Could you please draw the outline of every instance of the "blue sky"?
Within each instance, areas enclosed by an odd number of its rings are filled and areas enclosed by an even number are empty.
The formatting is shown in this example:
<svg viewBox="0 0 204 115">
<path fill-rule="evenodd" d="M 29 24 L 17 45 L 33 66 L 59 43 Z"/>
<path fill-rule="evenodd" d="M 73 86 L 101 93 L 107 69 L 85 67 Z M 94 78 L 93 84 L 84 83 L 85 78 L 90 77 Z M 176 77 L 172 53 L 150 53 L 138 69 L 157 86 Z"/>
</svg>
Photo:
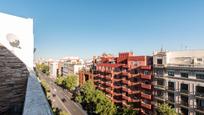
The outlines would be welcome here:
<svg viewBox="0 0 204 115">
<path fill-rule="evenodd" d="M 2 12 L 24 17 L 30 17 L 34 19 L 35 46 L 37 49 L 36 58 L 42 57 L 49 58 L 59 58 L 65 56 L 79 56 L 83 58 L 90 57 L 94 55 L 99 55 L 105 52 L 115 54 L 124 51 L 132 51 L 137 55 L 151 55 L 154 50 L 158 50 L 162 47 L 168 50 L 197 49 L 204 49 L 204 1 L 202 0 L 5 0 L 0 2 L 0 12 Z"/>
</svg>

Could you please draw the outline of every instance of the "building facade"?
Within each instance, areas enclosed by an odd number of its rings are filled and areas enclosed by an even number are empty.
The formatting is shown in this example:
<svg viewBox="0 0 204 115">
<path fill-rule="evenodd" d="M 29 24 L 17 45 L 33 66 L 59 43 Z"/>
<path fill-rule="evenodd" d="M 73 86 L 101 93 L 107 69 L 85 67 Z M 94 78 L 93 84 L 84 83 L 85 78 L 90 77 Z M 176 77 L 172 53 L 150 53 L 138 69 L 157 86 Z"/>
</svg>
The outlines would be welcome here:
<svg viewBox="0 0 204 115">
<path fill-rule="evenodd" d="M 184 115 L 203 115 L 204 113 L 204 50 L 195 50 L 191 51 L 180 51 L 168 52 L 164 51 L 154 52 L 153 56 L 154 72 L 155 76 L 154 81 L 154 99 L 155 107 L 157 107 L 159 103 L 167 103 L 177 110 L 175 111 Z"/>
<path fill-rule="evenodd" d="M 51 64 L 50 62 L 49 68 L 50 76 L 55 79 L 57 78 L 55 77 L 57 77 L 59 73 L 58 74 L 59 70 L 58 66 L 59 68 L 58 64 L 60 63 L 56 62 L 52 62 Z"/>
<path fill-rule="evenodd" d="M 106 93 L 106 96 L 110 98 L 114 104 L 118 105 L 120 107 L 126 107 L 135 110 L 139 111 L 142 114 L 152 114 L 153 110 L 152 100 L 153 98 L 153 87 L 152 82 L 153 78 L 152 71 L 152 57 L 150 56 L 134 56 L 132 52 L 129 52 L 125 53 L 119 53 L 119 57 L 107 56 L 102 56 L 99 60 L 94 62 L 95 69 L 94 72 L 94 82 L 97 88 L 98 89 Z"/>
</svg>

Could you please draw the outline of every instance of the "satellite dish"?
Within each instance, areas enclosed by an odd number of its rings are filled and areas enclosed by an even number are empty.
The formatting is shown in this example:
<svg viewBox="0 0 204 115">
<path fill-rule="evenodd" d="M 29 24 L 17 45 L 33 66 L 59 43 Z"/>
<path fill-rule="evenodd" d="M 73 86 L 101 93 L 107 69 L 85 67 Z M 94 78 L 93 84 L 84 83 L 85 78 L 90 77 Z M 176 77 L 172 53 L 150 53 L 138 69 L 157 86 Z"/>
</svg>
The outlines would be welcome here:
<svg viewBox="0 0 204 115">
<path fill-rule="evenodd" d="M 15 34 L 9 33 L 6 35 L 6 37 L 10 45 L 13 47 L 21 49 L 20 44 L 20 42 L 18 38 Z"/>
</svg>

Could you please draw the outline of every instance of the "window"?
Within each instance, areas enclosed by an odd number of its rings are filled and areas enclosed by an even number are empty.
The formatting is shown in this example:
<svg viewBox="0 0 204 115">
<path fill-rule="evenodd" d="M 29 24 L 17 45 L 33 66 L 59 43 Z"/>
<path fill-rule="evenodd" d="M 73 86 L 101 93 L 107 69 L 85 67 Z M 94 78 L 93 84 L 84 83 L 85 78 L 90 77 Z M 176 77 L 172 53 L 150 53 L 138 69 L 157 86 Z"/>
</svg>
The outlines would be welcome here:
<svg viewBox="0 0 204 115">
<path fill-rule="evenodd" d="M 174 77 L 172 76 L 174 76 L 174 72 L 172 71 L 168 71 L 168 76 Z"/>
<path fill-rule="evenodd" d="M 162 59 L 157 59 L 157 64 L 163 64 L 162 61 Z"/>
<path fill-rule="evenodd" d="M 204 81 L 204 74 L 196 74 L 196 79 L 203 79 Z"/>
<path fill-rule="evenodd" d="M 181 73 L 181 77 L 188 78 L 188 73 Z"/>
<path fill-rule="evenodd" d="M 202 62 L 202 58 L 197 58 L 197 61 Z"/>
</svg>

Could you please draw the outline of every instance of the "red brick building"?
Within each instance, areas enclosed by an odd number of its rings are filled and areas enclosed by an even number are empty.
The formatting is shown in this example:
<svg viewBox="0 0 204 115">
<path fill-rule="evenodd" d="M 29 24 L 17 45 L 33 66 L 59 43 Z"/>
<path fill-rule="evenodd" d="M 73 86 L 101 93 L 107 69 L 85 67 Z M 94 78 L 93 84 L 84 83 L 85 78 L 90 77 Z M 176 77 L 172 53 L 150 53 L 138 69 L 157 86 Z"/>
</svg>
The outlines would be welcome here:
<svg viewBox="0 0 204 115">
<path fill-rule="evenodd" d="M 94 76 L 92 78 L 90 74 L 86 75 L 91 77 L 86 77 L 88 79 L 93 79 L 97 89 L 98 89 L 106 93 L 106 96 L 110 98 L 114 104 L 115 104 L 122 107 L 128 107 L 132 109 L 137 110 L 142 114 L 152 114 L 153 110 L 153 106 L 151 103 L 153 99 L 152 95 L 153 93 L 153 87 L 152 83 L 153 79 L 152 68 L 152 62 L 153 60 L 151 56 L 134 56 L 132 52 L 129 52 L 125 53 L 119 53 L 119 57 L 107 56 L 102 56 L 100 60 L 101 61 L 94 61 L 94 63 L 95 69 L 93 70 Z"/>
</svg>

